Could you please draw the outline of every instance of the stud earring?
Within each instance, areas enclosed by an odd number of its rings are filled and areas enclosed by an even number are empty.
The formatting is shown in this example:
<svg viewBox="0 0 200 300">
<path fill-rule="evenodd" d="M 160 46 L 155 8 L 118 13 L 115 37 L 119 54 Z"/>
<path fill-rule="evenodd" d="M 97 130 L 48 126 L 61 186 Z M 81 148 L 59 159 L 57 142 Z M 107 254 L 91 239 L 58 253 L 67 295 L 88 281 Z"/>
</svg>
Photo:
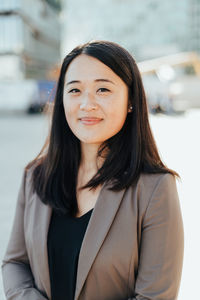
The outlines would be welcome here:
<svg viewBox="0 0 200 300">
<path fill-rule="evenodd" d="M 132 111 L 133 107 L 131 106 L 130 105 L 129 110 Z"/>
</svg>

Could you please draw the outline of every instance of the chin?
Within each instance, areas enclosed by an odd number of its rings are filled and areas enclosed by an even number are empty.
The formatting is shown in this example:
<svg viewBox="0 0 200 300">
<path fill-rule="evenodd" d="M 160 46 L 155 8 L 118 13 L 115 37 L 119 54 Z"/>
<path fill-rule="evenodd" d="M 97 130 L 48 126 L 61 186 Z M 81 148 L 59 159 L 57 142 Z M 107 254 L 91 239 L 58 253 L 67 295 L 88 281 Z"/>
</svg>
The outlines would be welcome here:
<svg viewBox="0 0 200 300">
<path fill-rule="evenodd" d="M 93 139 L 89 140 L 81 140 L 80 138 L 80 142 L 86 144 L 100 144 L 104 141 L 95 140 L 91 140 Z"/>
<path fill-rule="evenodd" d="M 100 137 L 99 135 L 99 139 L 97 135 L 95 136 L 88 136 L 90 135 L 83 136 L 77 135 L 77 137 L 80 141 L 81 142 L 87 144 L 101 144 L 116 134 L 112 134 L 106 135 L 106 133 L 103 137 L 102 134 Z"/>
<path fill-rule="evenodd" d="M 80 141 L 81 143 L 90 144 L 100 144 L 105 141 L 105 139 L 99 138 L 96 137 L 98 136 L 92 136 L 94 137 L 90 136 L 79 136 L 81 135 L 77 136 L 77 137 Z"/>
</svg>

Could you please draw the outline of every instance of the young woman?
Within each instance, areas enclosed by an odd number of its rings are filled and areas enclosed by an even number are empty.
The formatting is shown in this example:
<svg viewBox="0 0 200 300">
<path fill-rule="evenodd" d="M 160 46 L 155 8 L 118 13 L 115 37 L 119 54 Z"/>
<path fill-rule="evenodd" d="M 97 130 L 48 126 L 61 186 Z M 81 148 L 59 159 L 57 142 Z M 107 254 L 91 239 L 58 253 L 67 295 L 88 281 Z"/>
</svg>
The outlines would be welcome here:
<svg viewBox="0 0 200 300">
<path fill-rule="evenodd" d="M 131 55 L 119 45 L 106 41 L 94 41 L 74 48 L 64 59 L 59 77 L 52 118 L 50 134 L 40 154 L 25 168 L 17 203 L 13 227 L 2 265 L 3 280 L 6 297 L 11 300 L 73 300 L 177 300 L 181 277 L 184 247 L 184 236 L 182 216 L 176 185 L 177 173 L 164 165 L 159 156 L 149 123 L 146 99 L 141 77 L 137 66 Z"/>
</svg>

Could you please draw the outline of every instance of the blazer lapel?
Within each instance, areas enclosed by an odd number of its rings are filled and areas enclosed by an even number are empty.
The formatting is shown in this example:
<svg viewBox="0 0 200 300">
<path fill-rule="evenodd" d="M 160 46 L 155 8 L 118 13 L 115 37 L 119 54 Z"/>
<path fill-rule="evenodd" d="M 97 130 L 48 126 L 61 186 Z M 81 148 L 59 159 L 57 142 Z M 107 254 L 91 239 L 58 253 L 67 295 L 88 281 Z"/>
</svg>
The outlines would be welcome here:
<svg viewBox="0 0 200 300">
<path fill-rule="evenodd" d="M 38 271 L 38 273 L 40 277 L 40 280 L 49 299 L 51 299 L 50 275 L 49 270 L 48 260 L 47 239 L 48 231 L 52 213 L 52 208 L 48 205 L 43 204 L 39 198 L 38 200 L 39 206 L 40 206 L 37 210 L 37 222 L 35 228 L 36 231 L 35 236 L 36 247 L 35 248 L 36 254 L 36 258 L 38 262 L 39 273 Z M 41 273 L 42 275 L 41 277 L 40 275 Z"/>
<path fill-rule="evenodd" d="M 99 250 L 107 234 L 122 200 L 125 190 L 125 189 L 117 192 L 108 190 L 109 184 L 104 183 L 102 187 L 86 230 L 80 251 L 78 265 L 77 274 L 75 295 L 74 299 L 77 300 L 79 296 L 90 269 Z M 40 199 L 38 199 L 39 207 L 37 207 L 37 223 L 35 227 L 35 241 L 37 246 L 35 248 L 39 271 L 38 274 L 42 274 L 40 280 L 49 299 L 51 299 L 50 277 L 48 259 L 47 241 L 48 233 L 52 212 L 52 208 L 48 205 L 43 204 Z"/>
<path fill-rule="evenodd" d="M 101 190 L 89 222 L 87 228 L 82 244 L 80 251 L 78 265 L 77 274 L 75 295 L 74 299 L 77 300 L 80 294 L 88 274 L 96 256 L 107 234 L 122 200 L 125 190 L 125 189 L 116 192 L 108 190 L 109 184 L 104 183 Z"/>
</svg>

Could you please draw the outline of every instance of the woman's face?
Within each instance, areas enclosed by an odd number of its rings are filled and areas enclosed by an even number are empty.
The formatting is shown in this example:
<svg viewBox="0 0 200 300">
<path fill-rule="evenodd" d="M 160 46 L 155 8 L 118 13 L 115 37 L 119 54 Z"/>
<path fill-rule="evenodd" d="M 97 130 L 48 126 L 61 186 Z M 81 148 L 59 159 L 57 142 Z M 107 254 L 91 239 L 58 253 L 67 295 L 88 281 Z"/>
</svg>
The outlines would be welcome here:
<svg viewBox="0 0 200 300">
<path fill-rule="evenodd" d="M 65 81 L 63 95 L 63 101 L 66 119 L 70 128 L 74 134 L 81 142 L 85 143 L 100 144 L 111 137 L 118 133 L 123 126 L 128 112 L 128 88 L 124 82 L 107 66 L 97 59 L 84 54 L 81 54 L 74 59 L 70 64 L 65 75 Z"/>
</svg>

